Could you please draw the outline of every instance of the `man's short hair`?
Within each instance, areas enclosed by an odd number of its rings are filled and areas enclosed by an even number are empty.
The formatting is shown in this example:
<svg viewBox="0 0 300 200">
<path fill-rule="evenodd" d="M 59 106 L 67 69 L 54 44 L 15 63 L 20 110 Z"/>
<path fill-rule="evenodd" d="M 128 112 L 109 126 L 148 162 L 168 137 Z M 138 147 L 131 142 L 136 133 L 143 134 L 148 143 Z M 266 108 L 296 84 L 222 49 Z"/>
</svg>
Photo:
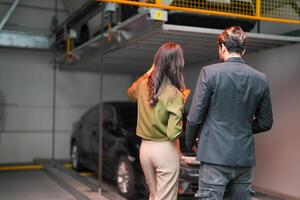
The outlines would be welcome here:
<svg viewBox="0 0 300 200">
<path fill-rule="evenodd" d="M 246 43 L 246 38 L 247 38 L 246 34 L 242 29 L 240 26 L 233 26 L 226 29 L 219 35 L 217 39 L 217 43 L 220 45 L 222 45 L 222 44 L 227 48 L 228 52 L 233 53 L 233 52 L 237 53 L 242 54 L 245 49 Z"/>
</svg>

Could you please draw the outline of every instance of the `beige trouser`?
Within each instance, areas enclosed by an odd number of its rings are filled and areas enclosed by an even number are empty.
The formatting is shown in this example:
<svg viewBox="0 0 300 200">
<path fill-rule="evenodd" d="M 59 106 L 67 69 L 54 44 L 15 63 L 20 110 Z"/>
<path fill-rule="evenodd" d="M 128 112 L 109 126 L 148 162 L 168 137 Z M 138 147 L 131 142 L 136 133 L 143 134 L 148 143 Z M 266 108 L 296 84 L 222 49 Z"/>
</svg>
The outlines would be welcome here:
<svg viewBox="0 0 300 200">
<path fill-rule="evenodd" d="M 176 147 L 175 142 L 166 141 L 160 142 L 143 140 L 141 145 L 140 152 L 140 160 L 145 177 L 148 188 L 150 193 L 149 200 L 176 200 L 177 198 L 178 181 L 179 177 L 180 163 L 179 153 Z"/>
</svg>

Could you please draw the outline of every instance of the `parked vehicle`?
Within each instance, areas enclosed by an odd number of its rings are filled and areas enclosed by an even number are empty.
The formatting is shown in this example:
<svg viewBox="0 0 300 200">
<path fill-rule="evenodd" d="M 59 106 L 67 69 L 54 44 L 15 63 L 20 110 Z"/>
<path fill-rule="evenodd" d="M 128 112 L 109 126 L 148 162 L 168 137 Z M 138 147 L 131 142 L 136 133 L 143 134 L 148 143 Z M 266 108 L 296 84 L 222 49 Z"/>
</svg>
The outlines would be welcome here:
<svg viewBox="0 0 300 200">
<path fill-rule="evenodd" d="M 114 181 L 121 195 L 130 199 L 135 196 L 141 191 L 146 192 L 143 173 L 140 165 L 139 156 L 139 151 L 141 140 L 135 133 L 137 118 L 137 108 L 136 103 L 128 102 L 106 102 L 103 106 L 103 174 L 104 178 Z M 98 139 L 99 110 L 99 106 L 95 106 L 87 111 L 74 126 L 71 138 L 71 153 L 72 167 L 76 170 L 81 170 L 87 168 L 96 172 L 98 168 Z M 197 187 L 199 162 L 195 160 L 195 154 L 186 150 L 182 141 L 181 150 L 183 153 L 183 160 L 181 168 L 178 193 L 184 195 L 195 194 Z"/>
<path fill-rule="evenodd" d="M 65 21 L 62 25 L 55 29 L 56 40 L 55 45 L 59 48 L 65 48 L 65 43 L 67 30 L 71 29 L 75 31 L 77 36 L 74 40 L 74 45 L 78 46 L 111 27 L 115 26 L 123 22 L 148 8 L 127 5 L 117 4 L 114 5 L 101 2 L 91 1 L 87 1 L 84 5 Z M 253 29 L 256 23 L 255 20 L 246 19 L 213 15 L 172 10 L 173 11 L 168 11 L 168 19 L 167 24 L 179 25 L 186 26 L 201 27 L 223 29 L 234 25 L 238 25 L 242 27 L 244 31 L 249 31 Z M 255 0 L 200 0 L 195 3 L 194 1 L 182 0 L 162 0 L 161 2 L 166 5 L 181 7 L 195 8 L 205 10 L 210 10 L 240 14 L 255 15 Z M 106 12 L 102 16 L 104 5 Z"/>
<path fill-rule="evenodd" d="M 232 26 L 238 25 L 242 27 L 244 31 L 251 31 L 254 27 L 256 23 L 256 20 L 243 19 L 241 18 L 212 15 L 203 14 L 190 12 L 172 10 L 168 12 L 168 21 L 165 23 L 169 24 L 187 26 L 200 27 L 222 29 Z M 192 1 L 186 0 L 162 0 L 162 4 L 178 7 L 183 7 L 196 8 L 206 10 L 211 10 L 225 12 L 230 12 L 240 14 L 255 15 L 255 3 L 251 0 L 200 0 L 196 3 Z M 104 27 L 107 27 L 109 22 L 113 26 L 118 24 L 132 17 L 142 11 L 148 9 L 143 7 L 139 8 L 135 6 L 123 5 L 116 5 L 116 12 L 108 14 L 106 18 L 105 17 Z M 91 38 L 95 35 L 101 32 L 101 14 L 97 14 L 86 23 L 90 35 L 89 38 Z"/>
</svg>

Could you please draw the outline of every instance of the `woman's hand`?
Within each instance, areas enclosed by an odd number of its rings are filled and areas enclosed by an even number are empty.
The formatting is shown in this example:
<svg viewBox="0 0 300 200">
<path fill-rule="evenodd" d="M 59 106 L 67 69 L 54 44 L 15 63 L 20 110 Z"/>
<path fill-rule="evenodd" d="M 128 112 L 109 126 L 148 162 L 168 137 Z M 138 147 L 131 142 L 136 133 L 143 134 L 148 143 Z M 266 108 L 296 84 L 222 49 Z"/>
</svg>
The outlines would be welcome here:
<svg viewBox="0 0 300 200">
<path fill-rule="evenodd" d="M 146 72 L 148 76 L 149 75 L 150 76 L 154 69 L 154 64 L 153 64 L 150 69 Z"/>
<path fill-rule="evenodd" d="M 154 69 L 154 63 L 149 70 L 144 74 L 142 75 L 144 76 L 139 77 L 139 79 L 134 82 L 127 91 L 127 95 L 134 101 L 136 102 L 138 98 L 137 96 L 138 94 L 138 85 L 145 79 L 149 77 Z"/>
</svg>

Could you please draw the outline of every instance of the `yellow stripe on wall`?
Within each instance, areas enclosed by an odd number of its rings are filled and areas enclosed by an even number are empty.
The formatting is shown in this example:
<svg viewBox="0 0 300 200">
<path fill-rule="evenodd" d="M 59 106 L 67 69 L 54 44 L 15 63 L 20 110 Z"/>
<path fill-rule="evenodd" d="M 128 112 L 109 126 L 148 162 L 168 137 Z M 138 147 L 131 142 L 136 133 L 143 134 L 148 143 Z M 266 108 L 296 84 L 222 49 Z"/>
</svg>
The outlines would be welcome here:
<svg viewBox="0 0 300 200">
<path fill-rule="evenodd" d="M 0 166 L 0 171 L 6 171 L 21 170 L 40 170 L 44 169 L 44 166 L 40 165 L 20 165 L 18 166 Z"/>
<path fill-rule="evenodd" d="M 90 176 L 96 176 L 96 173 L 90 172 L 82 172 L 78 174 L 81 176 L 87 177 Z"/>
<path fill-rule="evenodd" d="M 68 163 L 63 165 L 65 166 L 64 167 L 68 169 L 72 168 L 72 164 Z"/>
</svg>

